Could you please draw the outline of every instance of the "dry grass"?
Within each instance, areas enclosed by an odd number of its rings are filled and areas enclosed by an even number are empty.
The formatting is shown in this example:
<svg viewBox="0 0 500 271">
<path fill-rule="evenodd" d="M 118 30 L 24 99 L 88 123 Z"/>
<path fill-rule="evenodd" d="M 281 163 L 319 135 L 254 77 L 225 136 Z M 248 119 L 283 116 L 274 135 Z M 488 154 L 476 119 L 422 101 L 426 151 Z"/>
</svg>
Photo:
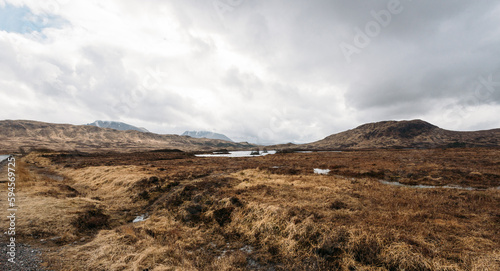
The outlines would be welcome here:
<svg viewBox="0 0 500 271">
<path fill-rule="evenodd" d="M 57 244 L 61 244 L 74 241 L 80 233 L 77 230 L 69 226 L 70 222 L 76 219 L 83 208 L 92 208 L 99 205 L 99 202 L 88 198 L 79 196 L 69 185 L 63 184 L 44 175 L 35 173 L 30 167 L 26 160 L 30 161 L 36 155 L 31 155 L 22 160 L 17 159 L 16 164 L 16 203 L 18 207 L 16 224 L 16 228 L 23 229 L 16 231 L 16 238 L 26 238 L 38 240 L 45 240 Z M 6 217 L 3 212 L 7 211 L 2 208 L 2 217 Z M 8 221 L 2 219 L 2 224 Z M 39 161 L 46 164 L 46 160 Z"/>
<path fill-rule="evenodd" d="M 500 270 L 500 192 L 496 189 L 477 191 L 446 189 L 419 189 L 389 186 L 379 183 L 377 179 L 359 172 L 352 177 L 359 166 L 376 164 L 372 171 L 382 167 L 392 172 L 400 166 L 383 157 L 389 151 L 381 151 L 381 159 L 368 161 L 349 156 L 352 166 L 348 166 L 348 158 L 333 160 L 331 154 L 292 154 L 246 159 L 196 159 L 189 157 L 182 159 L 152 161 L 142 164 L 75 167 L 70 166 L 86 160 L 53 163 L 46 157 L 33 154 L 25 158 L 20 204 L 25 211 L 18 214 L 27 220 L 19 225 L 25 230 L 24 239 L 33 241 L 36 233 L 50 241 L 41 245 L 58 249 L 45 252 L 45 258 L 52 269 L 59 270 Z M 345 164 L 345 176 L 329 175 L 315 175 L 310 172 L 312 167 L 331 168 Z M 487 162 L 482 169 L 474 158 L 470 157 L 469 168 L 483 174 L 498 174 Z M 425 170 L 435 167 L 437 171 L 443 171 L 437 157 L 425 156 Z M 130 223 L 134 215 L 148 213 L 149 217 L 145 222 Z M 63 175 L 64 181 L 51 180 L 44 176 Z M 72 196 L 66 185 L 76 190 L 78 195 Z M 497 163 L 493 154 L 488 163 Z M 406 172 L 411 170 L 409 166 L 400 169 Z M 63 237 L 50 242 L 52 237 Z"/>
</svg>

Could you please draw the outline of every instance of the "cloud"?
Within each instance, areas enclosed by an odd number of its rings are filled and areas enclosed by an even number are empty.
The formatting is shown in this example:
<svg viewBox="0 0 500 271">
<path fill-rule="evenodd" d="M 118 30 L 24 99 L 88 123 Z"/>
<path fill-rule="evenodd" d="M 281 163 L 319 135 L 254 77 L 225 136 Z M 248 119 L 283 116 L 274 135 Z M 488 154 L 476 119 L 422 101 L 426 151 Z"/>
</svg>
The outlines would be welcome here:
<svg viewBox="0 0 500 271">
<path fill-rule="evenodd" d="M 500 54 L 499 5 L 494 1 L 448 1 L 430 2 L 395 0 L 362 2 L 354 1 L 224 1 L 131 1 L 5 0 L 0 2 L 0 13 L 14 14 L 0 22 L 0 106 L 5 109 L 2 118 L 25 119 L 82 124 L 101 118 L 123 121 L 160 133 L 181 133 L 185 130 L 209 130 L 223 133 L 236 140 L 256 142 L 310 142 L 370 121 L 423 118 L 443 127 L 464 130 L 500 127 L 500 121 L 495 118 L 500 108 L 500 65 L 497 60 Z M 366 35 L 363 46 L 358 46 L 348 62 L 340 44 L 356 45 L 357 35 Z M 22 31 L 12 25 L 21 25 L 27 20 L 35 23 L 34 31 Z M 379 14 L 391 14 L 382 22 Z M 390 13 L 391 7 L 397 7 L 399 11 Z"/>
</svg>

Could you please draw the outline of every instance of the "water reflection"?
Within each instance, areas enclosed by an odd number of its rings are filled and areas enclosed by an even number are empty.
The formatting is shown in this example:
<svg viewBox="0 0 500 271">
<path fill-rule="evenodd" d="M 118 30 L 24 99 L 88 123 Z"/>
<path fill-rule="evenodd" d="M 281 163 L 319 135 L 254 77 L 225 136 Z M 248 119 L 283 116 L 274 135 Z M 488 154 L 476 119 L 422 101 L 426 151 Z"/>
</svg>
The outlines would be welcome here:
<svg viewBox="0 0 500 271">
<path fill-rule="evenodd" d="M 275 150 L 271 150 L 266 152 L 260 151 L 259 154 L 253 154 L 251 153 L 256 151 L 231 151 L 228 153 L 217 153 L 217 152 L 210 154 L 195 154 L 195 156 L 200 157 L 255 157 L 268 155 L 273 154 L 277 153 L 276 152 Z"/>
<path fill-rule="evenodd" d="M 380 183 L 388 185 L 404 187 L 413 188 L 423 189 L 436 188 L 452 189 L 467 190 L 471 191 L 476 190 L 487 190 L 485 189 L 470 187 L 464 187 L 456 185 L 451 184 L 451 185 L 438 186 L 428 185 L 408 185 L 400 183 L 396 181 L 391 181 L 379 180 Z M 497 187 L 493 189 L 500 189 L 500 187 Z"/>
</svg>

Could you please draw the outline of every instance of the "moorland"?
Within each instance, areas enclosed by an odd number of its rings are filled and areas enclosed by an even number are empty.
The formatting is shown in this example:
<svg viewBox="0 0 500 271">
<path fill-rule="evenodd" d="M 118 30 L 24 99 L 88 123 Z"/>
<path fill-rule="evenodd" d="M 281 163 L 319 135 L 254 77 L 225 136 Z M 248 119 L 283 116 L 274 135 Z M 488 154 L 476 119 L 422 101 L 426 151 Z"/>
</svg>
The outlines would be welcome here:
<svg viewBox="0 0 500 271">
<path fill-rule="evenodd" d="M 348 150 L 340 152 L 319 152 L 299 153 L 290 151 L 264 156 L 234 158 L 224 157 L 196 157 L 194 153 L 175 150 L 119 152 L 97 152 L 34 150 L 17 158 L 18 241 L 42 251 L 41 268 L 48 270 L 500 270 L 500 149 L 496 148 L 461 148 Z M 5 211 L 2 207 L 2 229 L 7 224 Z M 328 170 L 326 174 L 314 174 L 314 168 Z M 6 180 L 0 180 L 3 194 L 6 189 Z M 2 193 L 1 206 L 5 206 L 5 197 Z"/>
</svg>

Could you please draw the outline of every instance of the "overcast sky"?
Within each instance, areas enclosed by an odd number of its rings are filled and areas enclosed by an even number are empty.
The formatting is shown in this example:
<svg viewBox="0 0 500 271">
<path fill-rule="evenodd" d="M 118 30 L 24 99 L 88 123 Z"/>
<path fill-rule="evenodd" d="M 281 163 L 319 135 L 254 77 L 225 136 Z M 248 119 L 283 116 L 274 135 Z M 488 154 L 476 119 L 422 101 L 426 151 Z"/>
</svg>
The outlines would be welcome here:
<svg viewBox="0 0 500 271">
<path fill-rule="evenodd" d="M 0 0 L 0 119 L 27 119 L 59 123 L 84 124 L 98 120 L 115 120 L 146 128 L 155 133 L 181 133 L 187 130 L 205 130 L 223 133 L 234 140 L 259 143 L 276 142 L 311 142 L 365 123 L 385 120 L 422 119 L 446 129 L 469 130 L 500 128 L 500 3 L 496 1 L 413 1 L 409 0 L 351 1 L 177 0 L 168 1 L 108 0 Z"/>
</svg>

